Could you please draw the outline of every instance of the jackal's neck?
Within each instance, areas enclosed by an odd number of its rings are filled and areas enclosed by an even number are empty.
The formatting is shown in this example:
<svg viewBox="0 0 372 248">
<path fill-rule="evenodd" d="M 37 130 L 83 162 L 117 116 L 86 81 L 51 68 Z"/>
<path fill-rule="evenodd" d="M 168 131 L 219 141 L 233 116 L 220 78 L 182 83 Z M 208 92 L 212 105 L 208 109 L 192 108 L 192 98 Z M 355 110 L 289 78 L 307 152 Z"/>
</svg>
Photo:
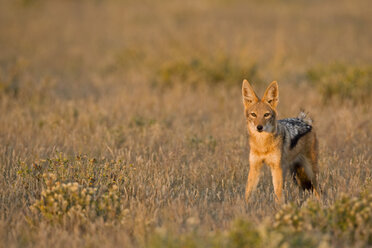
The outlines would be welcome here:
<svg viewBox="0 0 372 248">
<path fill-rule="evenodd" d="M 267 153 L 278 148 L 279 148 L 281 139 L 280 139 L 278 134 L 276 130 L 274 131 L 276 132 L 264 132 L 260 133 L 256 132 L 249 132 L 249 141 L 250 149 L 255 152 L 258 153 Z"/>
</svg>

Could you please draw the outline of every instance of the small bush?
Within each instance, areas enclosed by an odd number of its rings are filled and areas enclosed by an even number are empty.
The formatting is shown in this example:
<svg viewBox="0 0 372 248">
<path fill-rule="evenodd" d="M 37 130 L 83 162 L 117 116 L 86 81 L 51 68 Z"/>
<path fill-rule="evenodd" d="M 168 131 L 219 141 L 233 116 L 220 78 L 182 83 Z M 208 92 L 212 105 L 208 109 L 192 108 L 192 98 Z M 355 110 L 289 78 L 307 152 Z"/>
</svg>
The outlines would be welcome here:
<svg viewBox="0 0 372 248">
<path fill-rule="evenodd" d="M 307 77 L 310 82 L 317 87 L 325 102 L 336 97 L 342 101 L 351 100 L 356 103 L 361 103 L 370 101 L 370 96 L 372 92 L 372 66 L 358 67 L 338 63 L 331 65 L 314 67 L 307 72 Z"/>
<path fill-rule="evenodd" d="M 56 181 L 63 182 L 76 182 L 83 187 L 100 187 L 105 186 L 110 187 L 113 185 L 121 186 L 130 184 L 128 174 L 132 173 L 135 168 L 132 164 L 127 164 L 120 160 L 112 160 L 104 157 L 98 158 L 90 157 L 86 155 L 82 154 L 75 156 L 66 156 L 65 154 L 57 152 L 56 155 L 50 158 L 37 160 L 31 164 L 20 161 L 18 163 L 18 169 L 17 173 L 24 183 L 28 184 L 36 179 L 39 182 L 43 182 L 45 173 L 53 173 L 56 177 Z"/>
<path fill-rule="evenodd" d="M 44 175 L 44 179 L 46 187 L 42 192 L 40 198 L 30 207 L 33 211 L 41 215 L 42 218 L 52 223 L 57 223 L 61 224 L 66 223 L 84 223 L 95 220 L 97 217 L 101 217 L 105 222 L 110 221 L 120 221 L 121 212 L 121 203 L 119 195 L 118 187 L 114 185 L 105 192 L 100 194 L 96 188 L 92 187 L 84 187 L 75 182 L 71 183 L 62 183 L 56 180 L 57 178 L 55 174 L 49 173 Z"/>
<path fill-rule="evenodd" d="M 361 242 L 365 244 L 372 245 L 372 194 L 371 190 L 367 190 L 362 192 L 359 197 L 354 197 L 344 196 L 333 204 L 330 208 L 324 208 L 317 202 L 309 201 L 302 208 L 292 204 L 285 206 L 276 214 L 274 226 L 277 228 L 288 228 L 296 232 L 306 232 L 316 230 L 320 232 L 335 235 L 339 238 L 349 240 L 352 242 Z"/>
<path fill-rule="evenodd" d="M 14 63 L 10 63 L 6 66 L 0 66 L 0 98 L 6 96 L 12 99 L 22 103 L 31 104 L 42 104 L 47 102 L 55 96 L 54 93 L 56 80 L 53 77 L 47 76 L 40 77 L 36 79 L 32 71 L 29 67 L 30 62 L 25 59 L 19 58 Z"/>
<path fill-rule="evenodd" d="M 238 62 L 227 56 L 223 55 L 210 58 L 201 58 L 195 57 L 184 60 L 178 60 L 167 63 L 160 67 L 160 68 L 156 73 L 156 77 L 155 84 L 162 86 L 171 86 L 174 84 L 179 82 L 184 83 L 188 83 L 192 85 L 196 85 L 201 83 L 205 83 L 213 85 L 220 83 L 229 86 L 234 86 L 240 84 L 244 78 L 248 78 L 254 82 L 259 83 L 262 81 L 259 76 L 258 70 L 258 66 L 256 63 L 244 64 Z"/>
<path fill-rule="evenodd" d="M 252 223 L 246 221 L 240 220 L 238 220 L 233 226 L 229 233 L 228 234 L 228 239 L 229 247 L 262 247 L 263 243 L 262 237 L 260 235 L 259 230 L 255 227 L 254 227 Z"/>
</svg>

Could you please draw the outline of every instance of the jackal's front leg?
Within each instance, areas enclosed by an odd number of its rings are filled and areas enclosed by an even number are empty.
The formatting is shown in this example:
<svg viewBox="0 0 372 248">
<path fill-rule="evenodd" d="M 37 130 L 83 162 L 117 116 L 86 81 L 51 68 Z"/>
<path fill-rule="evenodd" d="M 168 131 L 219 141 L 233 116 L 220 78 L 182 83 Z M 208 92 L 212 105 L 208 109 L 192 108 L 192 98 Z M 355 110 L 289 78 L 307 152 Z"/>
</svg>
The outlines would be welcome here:
<svg viewBox="0 0 372 248">
<path fill-rule="evenodd" d="M 271 168 L 272 178 L 273 182 L 274 190 L 276 196 L 275 201 L 278 203 L 282 203 L 283 201 L 282 191 L 283 189 L 283 170 L 280 165 L 276 165 L 272 167 Z"/>
<path fill-rule="evenodd" d="M 254 157 L 250 155 L 250 160 L 249 158 L 250 166 L 247 182 L 246 185 L 245 196 L 245 200 L 247 203 L 252 192 L 257 186 L 259 180 L 260 170 L 262 163 L 258 162 Z"/>
</svg>

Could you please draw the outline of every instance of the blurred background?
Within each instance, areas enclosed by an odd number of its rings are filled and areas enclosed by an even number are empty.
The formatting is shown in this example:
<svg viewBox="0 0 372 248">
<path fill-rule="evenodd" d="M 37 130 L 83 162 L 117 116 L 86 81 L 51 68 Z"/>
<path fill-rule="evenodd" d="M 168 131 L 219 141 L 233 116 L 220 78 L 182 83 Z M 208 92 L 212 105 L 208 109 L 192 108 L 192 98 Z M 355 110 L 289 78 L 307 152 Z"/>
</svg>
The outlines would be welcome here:
<svg viewBox="0 0 372 248">
<path fill-rule="evenodd" d="M 38 86 L 40 81 L 50 84 L 54 83 L 59 97 L 85 96 L 99 94 L 99 81 L 105 81 L 104 86 L 107 90 L 135 80 L 147 81 L 149 87 L 167 87 L 177 83 L 192 84 L 222 84 L 235 87 L 239 86 L 244 76 L 255 85 L 275 79 L 284 84 L 318 83 L 328 76 L 327 84 L 336 84 L 341 87 L 346 87 L 333 78 L 345 74 L 370 74 L 371 50 L 371 6 L 368 0 L 348 1 L 226 1 L 221 0 L 191 1 L 68 1 L 17 0 L 13 1 L 1 1 L 0 29 L 1 33 L 1 86 L 3 90 L 16 91 L 26 87 L 13 78 L 29 75 Z M 366 87 L 358 75 L 351 75 L 350 84 L 356 87 Z M 352 96 L 354 89 L 342 97 Z"/>
</svg>

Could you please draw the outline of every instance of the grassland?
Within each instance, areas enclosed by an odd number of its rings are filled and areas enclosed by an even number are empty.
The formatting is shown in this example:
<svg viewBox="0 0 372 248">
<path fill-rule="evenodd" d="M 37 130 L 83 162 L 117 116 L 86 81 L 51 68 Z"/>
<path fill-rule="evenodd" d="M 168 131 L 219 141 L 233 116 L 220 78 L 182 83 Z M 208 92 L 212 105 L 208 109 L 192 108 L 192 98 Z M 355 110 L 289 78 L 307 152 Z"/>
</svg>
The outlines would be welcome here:
<svg viewBox="0 0 372 248">
<path fill-rule="evenodd" d="M 191 1 L 86 1 L 0 0 L 0 244 L 4 247 L 300 247 L 372 247 L 371 181 L 372 167 L 371 75 L 372 48 L 372 6 L 369 0 L 345 1 L 225 1 L 221 0 Z M 279 113 L 282 118 L 296 115 L 301 107 L 312 113 L 320 142 L 320 185 L 323 190 L 322 200 L 318 202 L 308 195 L 301 196 L 290 180 L 285 184 L 286 206 L 275 206 L 269 169 L 264 170 L 256 193 L 249 204 L 244 203 L 243 196 L 248 170 L 248 146 L 240 87 L 243 78 L 247 78 L 260 92 L 271 80 L 278 80 L 280 89 Z"/>
</svg>

